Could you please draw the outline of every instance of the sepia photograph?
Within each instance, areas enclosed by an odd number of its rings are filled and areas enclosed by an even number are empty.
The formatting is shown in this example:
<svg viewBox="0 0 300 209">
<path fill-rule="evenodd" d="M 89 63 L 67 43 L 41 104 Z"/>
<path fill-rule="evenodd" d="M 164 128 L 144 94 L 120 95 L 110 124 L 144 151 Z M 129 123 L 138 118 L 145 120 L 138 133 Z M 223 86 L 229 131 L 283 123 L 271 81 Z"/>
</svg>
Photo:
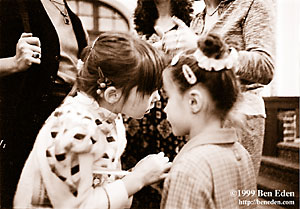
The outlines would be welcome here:
<svg viewBox="0 0 300 209">
<path fill-rule="evenodd" d="M 300 139 L 299 133 L 300 71 L 300 0 L 0 0 L 0 209 L 31 209 L 36 208 L 83 209 L 234 209 L 241 208 L 274 209 L 299 209 Z"/>
</svg>

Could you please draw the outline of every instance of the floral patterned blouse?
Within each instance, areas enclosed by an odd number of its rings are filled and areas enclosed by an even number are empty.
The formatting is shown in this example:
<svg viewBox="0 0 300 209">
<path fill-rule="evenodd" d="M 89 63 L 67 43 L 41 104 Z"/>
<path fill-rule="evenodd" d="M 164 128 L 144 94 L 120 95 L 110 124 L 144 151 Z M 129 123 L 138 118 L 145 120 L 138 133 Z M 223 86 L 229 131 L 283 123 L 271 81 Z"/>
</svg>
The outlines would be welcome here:
<svg viewBox="0 0 300 209">
<path fill-rule="evenodd" d="M 114 173 L 121 170 L 121 165 L 120 158 L 126 146 L 125 129 L 120 115 L 117 115 L 103 108 L 99 107 L 97 102 L 83 93 L 77 93 L 74 97 L 68 96 L 61 106 L 56 109 L 46 121 L 37 138 L 33 149 L 27 161 L 23 170 L 14 201 L 14 206 L 22 208 L 30 208 L 38 206 L 60 208 L 124 208 L 130 203 L 127 192 L 123 183 Z"/>
</svg>

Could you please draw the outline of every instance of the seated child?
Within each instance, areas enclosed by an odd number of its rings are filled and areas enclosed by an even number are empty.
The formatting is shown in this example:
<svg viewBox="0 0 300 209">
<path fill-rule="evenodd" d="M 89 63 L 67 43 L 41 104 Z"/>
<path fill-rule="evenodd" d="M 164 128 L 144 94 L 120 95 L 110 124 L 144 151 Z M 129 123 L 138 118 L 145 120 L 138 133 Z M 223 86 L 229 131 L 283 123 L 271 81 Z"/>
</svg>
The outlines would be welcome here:
<svg viewBox="0 0 300 209">
<path fill-rule="evenodd" d="M 238 97 L 239 89 L 234 72 L 235 62 L 237 55 L 235 49 L 229 49 L 218 36 L 211 34 L 199 39 L 197 49 L 188 51 L 174 57 L 170 66 L 163 71 L 163 88 L 169 100 L 164 110 L 171 125 L 173 133 L 178 136 L 189 135 L 190 139 L 180 151 L 174 160 L 169 174 L 164 183 L 161 204 L 161 209 L 198 209 L 223 208 L 233 209 L 247 206 L 242 203 L 255 200 L 255 195 L 245 196 L 239 195 L 239 191 L 256 191 L 256 179 L 251 159 L 248 153 L 238 141 L 234 130 L 222 128 L 222 124 Z"/>
<path fill-rule="evenodd" d="M 100 35 L 91 47 L 87 49 L 81 69 L 78 75 L 72 95 L 67 96 L 62 105 L 55 110 L 47 120 L 38 135 L 31 153 L 23 169 L 14 200 L 14 208 L 31 208 L 42 207 L 66 209 L 87 208 L 116 209 L 130 207 L 131 201 L 131 196 L 145 186 L 165 178 L 171 165 L 167 157 L 162 153 L 150 155 L 141 160 L 130 172 L 121 170 L 120 157 L 126 145 L 125 131 L 120 114 L 125 114 L 130 117 L 140 118 L 154 106 L 154 102 L 159 99 L 158 89 L 162 86 L 162 71 L 165 66 L 163 56 L 150 45 L 143 41 L 130 35 L 123 33 L 106 32 Z"/>
</svg>

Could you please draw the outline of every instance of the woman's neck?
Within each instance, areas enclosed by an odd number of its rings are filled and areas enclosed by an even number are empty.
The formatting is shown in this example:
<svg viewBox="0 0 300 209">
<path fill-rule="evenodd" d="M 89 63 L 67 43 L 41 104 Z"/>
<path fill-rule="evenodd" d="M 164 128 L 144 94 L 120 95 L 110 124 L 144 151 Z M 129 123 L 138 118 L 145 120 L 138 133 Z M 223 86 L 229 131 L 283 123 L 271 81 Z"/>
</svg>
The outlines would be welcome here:
<svg viewBox="0 0 300 209">
<path fill-rule="evenodd" d="M 206 10 L 212 10 L 216 9 L 222 0 L 204 0 L 206 6 Z"/>
<path fill-rule="evenodd" d="M 171 11 L 170 2 L 168 1 L 164 2 L 162 2 L 158 4 L 156 4 L 157 9 L 158 13 L 158 17 L 155 23 L 155 26 L 159 26 L 161 28 L 162 32 L 164 32 L 168 31 L 175 26 L 175 25 L 172 19 L 172 15 Z"/>
<path fill-rule="evenodd" d="M 163 19 L 168 18 L 172 16 L 171 12 L 171 8 L 170 1 L 165 1 L 163 2 L 157 3 L 156 6 L 158 13 L 158 19 Z"/>
</svg>

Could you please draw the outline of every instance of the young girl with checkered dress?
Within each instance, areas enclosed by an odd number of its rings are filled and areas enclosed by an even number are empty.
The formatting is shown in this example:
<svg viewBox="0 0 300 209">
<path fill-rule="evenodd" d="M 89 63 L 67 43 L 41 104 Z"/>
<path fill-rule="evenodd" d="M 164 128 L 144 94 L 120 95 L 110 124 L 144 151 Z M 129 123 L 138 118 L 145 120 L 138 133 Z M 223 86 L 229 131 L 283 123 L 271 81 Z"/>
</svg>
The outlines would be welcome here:
<svg viewBox="0 0 300 209">
<path fill-rule="evenodd" d="M 226 208 L 230 209 L 255 205 L 256 180 L 252 162 L 249 154 L 239 142 L 234 130 L 222 127 L 224 122 L 239 96 L 239 87 L 234 72 L 236 64 L 237 52 L 232 48 L 228 48 L 217 35 L 210 34 L 199 39 L 197 49 L 188 51 L 175 56 L 170 65 L 163 73 L 163 87 L 168 98 L 168 103 L 164 110 L 176 136 L 189 135 L 189 140 L 183 147 L 175 158 L 169 174 L 164 183 L 161 205 L 161 209 L 195 209 Z M 250 191 L 252 195 L 239 195 L 238 191 Z"/>
</svg>

